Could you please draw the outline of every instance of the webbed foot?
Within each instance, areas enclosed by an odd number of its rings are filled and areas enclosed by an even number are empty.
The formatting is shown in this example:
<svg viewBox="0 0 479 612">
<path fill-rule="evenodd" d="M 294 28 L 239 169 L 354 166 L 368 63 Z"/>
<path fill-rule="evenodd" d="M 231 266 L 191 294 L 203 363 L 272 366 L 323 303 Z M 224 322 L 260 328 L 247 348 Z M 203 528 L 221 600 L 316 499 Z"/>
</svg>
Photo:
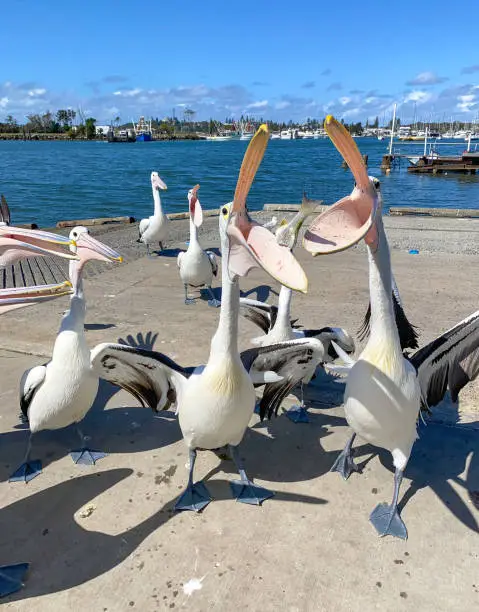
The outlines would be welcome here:
<svg viewBox="0 0 479 612">
<path fill-rule="evenodd" d="M 201 481 L 188 486 L 187 488 L 178 499 L 175 505 L 175 511 L 184 511 L 191 510 L 196 512 L 200 512 L 209 504 L 212 499 L 207 488 L 203 482 Z"/>
<path fill-rule="evenodd" d="M 0 566 L 0 597 L 4 597 L 13 593 L 21 589 L 24 585 L 23 581 L 26 573 L 29 567 L 29 563 L 20 563 L 6 566 Z"/>
<path fill-rule="evenodd" d="M 35 460 L 31 461 L 28 461 L 22 464 L 9 478 L 9 482 L 23 482 L 27 483 L 42 473 L 42 464 L 40 460 Z"/>
<path fill-rule="evenodd" d="M 380 536 L 382 537 L 389 535 L 406 540 L 408 536 L 406 527 L 400 516 L 396 506 L 381 503 L 373 510 L 370 516 L 370 520 L 373 525 Z"/>
<path fill-rule="evenodd" d="M 262 487 L 254 485 L 254 483 L 249 480 L 237 480 L 230 482 L 230 486 L 235 497 L 236 501 L 252 505 L 261 505 L 262 502 L 274 496 L 274 493 Z"/>
<path fill-rule="evenodd" d="M 288 419 L 295 423 L 309 423 L 309 419 L 308 415 L 307 410 L 304 406 L 293 406 L 288 410 L 284 411 Z"/>
<path fill-rule="evenodd" d="M 69 453 L 74 463 L 82 465 L 95 465 L 96 461 L 100 460 L 109 455 L 101 451 L 92 450 L 87 448 L 83 448 L 78 450 L 73 450 Z"/>
</svg>

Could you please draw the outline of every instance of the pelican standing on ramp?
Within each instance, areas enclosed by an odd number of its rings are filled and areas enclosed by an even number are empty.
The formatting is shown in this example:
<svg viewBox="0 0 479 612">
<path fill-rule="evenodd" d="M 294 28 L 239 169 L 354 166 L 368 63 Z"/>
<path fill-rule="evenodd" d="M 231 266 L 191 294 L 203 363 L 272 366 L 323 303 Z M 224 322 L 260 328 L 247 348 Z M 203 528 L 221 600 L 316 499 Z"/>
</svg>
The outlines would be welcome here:
<svg viewBox="0 0 479 612">
<path fill-rule="evenodd" d="M 167 190 L 166 185 L 157 172 L 151 172 L 151 181 L 154 204 L 154 214 L 148 218 L 142 219 L 139 225 L 139 237 L 137 241 L 146 244 L 148 257 L 150 254 L 150 245 L 158 242 L 161 250 L 163 250 L 163 244 L 168 235 L 170 222 L 167 216 L 163 211 L 161 203 L 160 190 Z"/>
<path fill-rule="evenodd" d="M 248 479 L 241 462 L 238 449 L 254 410 L 256 397 L 253 383 L 241 360 L 238 350 L 239 277 L 245 276 L 254 267 L 261 267 L 278 281 L 296 290 L 307 292 L 307 280 L 303 270 L 288 248 L 278 245 L 273 234 L 250 219 L 246 209 L 246 198 L 268 142 L 269 136 L 267 126 L 262 124 L 249 144 L 240 171 L 233 202 L 220 208 L 219 227 L 223 262 L 222 269 L 222 297 L 218 328 L 212 339 L 208 363 L 187 378 L 178 366 L 163 355 L 121 345 L 99 344 L 94 360 L 102 369 L 101 376 L 127 389 L 136 388 L 145 395 L 157 395 L 157 410 L 177 402 L 180 427 L 190 455 L 190 470 L 187 488 L 176 504 L 176 510 L 201 510 L 212 500 L 203 482 L 194 483 L 193 476 L 197 450 L 216 449 L 228 445 L 233 459 L 239 471 L 242 480 L 230 483 L 237 500 L 245 503 L 260 504 L 272 495 L 269 491 L 255 485 Z"/>
<path fill-rule="evenodd" d="M 53 253 L 70 259 L 75 256 L 65 251 L 61 252 L 61 245 L 70 247 L 70 240 L 53 234 L 11 227 L 9 236 L 4 232 L 0 232 L 0 251 L 4 256 L 7 252 L 9 260 L 13 262 L 27 256 L 49 256 Z M 71 283 L 66 282 L 55 285 L 31 286 L 0 289 L 0 314 L 4 314 L 12 310 L 46 301 L 72 293 Z M 29 563 L 16 563 L 0 566 L 0 598 L 11 594 L 22 588 L 25 575 L 29 567 Z M 0 217 L 2 226 L 7 226 L 9 221 L 8 208 L 2 195 Z"/>
<path fill-rule="evenodd" d="M 185 305 L 195 304 L 195 298 L 188 298 L 188 286 L 196 288 L 206 286 L 210 296 L 208 305 L 214 307 L 219 307 L 220 303 L 215 297 L 211 287 L 213 275 L 216 277 L 218 272 L 218 265 L 215 254 L 210 251 L 204 251 L 198 239 L 198 228 L 203 224 L 203 213 L 197 193 L 199 186 L 198 184 L 188 192 L 189 210 L 190 236 L 188 248 L 186 252 L 180 252 L 177 259 L 177 264 L 179 269 L 181 280 L 183 281 L 185 293 Z"/>
<path fill-rule="evenodd" d="M 339 201 L 316 219 L 305 234 L 303 246 L 315 256 L 345 250 L 363 238 L 367 245 L 369 264 L 370 312 L 370 337 L 358 360 L 350 363 L 344 399 L 344 407 L 346 418 L 354 433 L 331 469 L 340 472 L 345 479 L 354 471 L 360 471 L 352 458 L 352 445 L 357 434 L 372 444 L 391 451 L 395 468 L 393 500 L 391 504 L 380 503 L 371 513 L 370 519 L 380 536 L 390 535 L 407 539 L 407 529 L 398 511 L 398 499 L 401 481 L 417 435 L 417 421 L 421 403 L 426 406 L 438 403 L 444 395 L 448 384 L 454 397 L 465 384 L 477 375 L 479 348 L 479 312 L 474 314 L 408 358 L 403 354 L 395 314 L 393 295 L 393 283 L 389 248 L 383 224 L 381 210 L 382 204 L 378 180 L 368 176 L 359 151 L 348 131 L 332 117 L 328 116 L 325 122 L 325 129 L 353 173 L 356 185 L 352 193 Z"/>
<path fill-rule="evenodd" d="M 76 245 L 72 248 L 79 260 L 70 262 L 70 279 L 74 291 L 70 303 L 70 308 L 64 316 L 55 342 L 51 361 L 45 365 L 35 367 L 25 372 L 20 383 L 20 403 L 22 412 L 30 427 L 30 433 L 26 455 L 23 463 L 10 478 L 10 482 L 22 481 L 27 482 L 41 474 L 41 461 L 30 459 L 32 437 L 36 432 L 46 429 L 59 429 L 82 420 L 92 405 L 98 390 L 99 376 L 92 368 L 90 352 L 85 337 L 84 328 L 86 305 L 83 288 L 82 275 L 83 268 L 87 261 L 94 259 L 107 262 L 122 261 L 120 255 L 107 246 L 90 236 L 87 229 L 82 226 L 76 226 L 69 235 Z M 80 450 L 72 451 L 71 456 L 75 463 L 92 464 L 106 454 L 86 448 L 84 436 L 76 426 L 83 446 Z"/>
</svg>

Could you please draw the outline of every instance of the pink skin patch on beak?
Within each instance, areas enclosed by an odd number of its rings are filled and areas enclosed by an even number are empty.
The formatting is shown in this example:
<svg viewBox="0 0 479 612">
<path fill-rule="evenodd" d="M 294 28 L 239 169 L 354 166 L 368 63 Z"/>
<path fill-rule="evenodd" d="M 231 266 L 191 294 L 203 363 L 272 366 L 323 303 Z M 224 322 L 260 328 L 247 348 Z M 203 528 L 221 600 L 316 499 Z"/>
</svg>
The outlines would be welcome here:
<svg viewBox="0 0 479 612">
<path fill-rule="evenodd" d="M 250 222 L 247 218 L 243 217 L 237 226 L 232 222 L 228 228 L 228 233 L 231 237 L 229 261 L 229 267 L 232 272 L 240 276 L 245 276 L 253 267 L 261 267 L 271 276 L 282 284 L 292 289 L 306 293 L 307 289 L 307 278 L 301 266 L 287 247 L 278 245 L 275 237 L 270 231 L 258 224 Z"/>
<path fill-rule="evenodd" d="M 203 215 L 202 208 L 199 201 L 197 197 L 197 192 L 199 188 L 199 184 L 193 188 L 193 192 L 190 198 L 189 207 L 190 216 L 193 221 L 194 225 L 198 228 L 202 225 L 203 221 Z"/>
<path fill-rule="evenodd" d="M 377 206 L 377 198 L 367 193 L 362 192 L 357 188 L 352 193 L 339 201 L 315 219 L 304 235 L 303 244 L 304 248 L 315 255 L 332 253 L 344 250 L 355 244 L 368 235 L 370 231 L 375 232 L 374 222 Z"/>
</svg>

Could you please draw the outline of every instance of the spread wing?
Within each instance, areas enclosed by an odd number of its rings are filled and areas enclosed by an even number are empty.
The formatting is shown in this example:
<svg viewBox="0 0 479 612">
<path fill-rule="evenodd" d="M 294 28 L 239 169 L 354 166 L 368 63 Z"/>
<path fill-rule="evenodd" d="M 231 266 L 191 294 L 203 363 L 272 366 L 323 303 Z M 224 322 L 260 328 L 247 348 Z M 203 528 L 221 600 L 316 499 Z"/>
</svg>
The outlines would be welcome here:
<svg viewBox="0 0 479 612">
<path fill-rule="evenodd" d="M 418 349 L 418 335 L 417 327 L 410 323 L 402 306 L 397 289 L 394 282 L 393 287 L 392 295 L 396 322 L 399 334 L 400 341 L 402 349 Z M 362 341 L 369 337 L 370 331 L 371 303 L 369 303 L 367 311 L 365 315 L 363 323 L 361 327 L 358 331 L 358 338 Z"/>
<path fill-rule="evenodd" d="M 218 264 L 216 256 L 214 252 L 210 251 L 206 251 L 206 253 L 210 261 L 211 267 L 212 267 L 212 271 L 214 276 L 217 277 L 218 273 Z"/>
<path fill-rule="evenodd" d="M 457 401 L 458 394 L 466 384 L 474 379 L 479 372 L 479 310 L 471 315 L 418 351 L 411 356 L 410 360 L 416 369 L 424 407 L 433 407 L 442 400 L 448 387 L 453 401 Z"/>
<path fill-rule="evenodd" d="M 5 198 L 3 194 L 0 197 L 0 222 L 1 222 L 7 225 L 10 225 L 11 219 L 9 207 Z"/>
<path fill-rule="evenodd" d="M 45 380 L 46 372 L 46 365 L 34 367 L 26 371 L 23 375 L 20 382 L 20 397 L 21 417 L 24 422 L 28 422 L 28 410 L 34 396 Z"/>
<path fill-rule="evenodd" d="M 309 381 L 317 366 L 321 364 L 324 358 L 324 348 L 320 341 L 314 338 L 303 338 L 263 347 L 252 348 L 242 352 L 241 357 L 245 368 L 253 379 L 261 372 L 275 373 L 281 380 L 266 383 L 260 405 L 260 415 L 262 420 L 267 415 L 270 419 L 273 413 L 277 415 L 280 406 L 285 397 L 303 380 Z"/>
<path fill-rule="evenodd" d="M 166 410 L 176 403 L 178 392 L 186 380 L 186 373 L 180 366 L 163 354 L 156 352 L 120 344 L 104 343 L 96 346 L 91 353 L 91 359 L 92 367 L 100 377 L 126 390 L 139 400 L 143 406 L 148 406 L 154 411 Z"/>
<path fill-rule="evenodd" d="M 143 237 L 142 236 L 148 228 L 150 221 L 150 219 L 149 218 L 145 218 L 140 221 L 139 228 L 139 238 Z"/>
<path fill-rule="evenodd" d="M 266 334 L 271 330 L 275 323 L 278 309 L 274 306 L 259 301 L 241 297 L 240 300 L 240 312 L 242 316 L 257 326 Z"/>
</svg>

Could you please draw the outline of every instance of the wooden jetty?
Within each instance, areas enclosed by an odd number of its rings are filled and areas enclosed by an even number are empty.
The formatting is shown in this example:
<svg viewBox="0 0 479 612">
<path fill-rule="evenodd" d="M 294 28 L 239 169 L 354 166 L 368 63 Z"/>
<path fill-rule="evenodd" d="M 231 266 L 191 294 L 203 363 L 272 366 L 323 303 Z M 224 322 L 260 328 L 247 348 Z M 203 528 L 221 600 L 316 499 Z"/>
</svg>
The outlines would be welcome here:
<svg viewBox="0 0 479 612">
<path fill-rule="evenodd" d="M 465 152 L 460 156 L 437 156 L 432 157 L 425 155 L 419 158 L 416 164 L 408 166 L 407 171 L 411 173 L 424 173 L 435 174 L 458 173 L 473 175 L 479 171 L 479 152 Z"/>
</svg>

